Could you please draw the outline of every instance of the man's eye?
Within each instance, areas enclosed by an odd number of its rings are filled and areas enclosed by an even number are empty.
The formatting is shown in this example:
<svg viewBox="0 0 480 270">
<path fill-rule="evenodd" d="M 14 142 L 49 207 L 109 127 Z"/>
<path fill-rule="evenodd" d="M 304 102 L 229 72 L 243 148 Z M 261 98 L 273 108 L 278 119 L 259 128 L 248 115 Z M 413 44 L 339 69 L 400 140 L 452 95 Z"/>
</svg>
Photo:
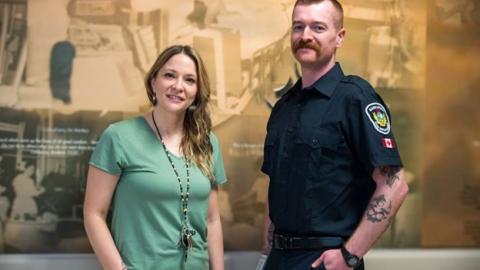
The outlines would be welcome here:
<svg viewBox="0 0 480 270">
<path fill-rule="evenodd" d="M 296 32 L 303 31 L 304 27 L 303 25 L 293 25 L 292 28 L 293 31 Z"/>
<path fill-rule="evenodd" d="M 326 29 L 322 26 L 314 26 L 313 25 L 312 30 L 316 32 L 321 32 L 325 30 Z"/>
</svg>

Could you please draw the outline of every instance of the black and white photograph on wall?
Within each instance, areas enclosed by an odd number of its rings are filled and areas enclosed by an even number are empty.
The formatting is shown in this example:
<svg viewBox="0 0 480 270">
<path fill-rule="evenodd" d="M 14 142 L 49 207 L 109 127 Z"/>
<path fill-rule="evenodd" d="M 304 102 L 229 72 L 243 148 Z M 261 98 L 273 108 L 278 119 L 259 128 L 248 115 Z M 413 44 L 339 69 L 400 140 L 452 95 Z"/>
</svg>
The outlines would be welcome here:
<svg viewBox="0 0 480 270">
<path fill-rule="evenodd" d="M 470 0 L 459 0 L 455 1 L 443 0 L 435 0 L 435 17 L 445 25 L 455 26 L 468 25 L 480 25 L 480 4 L 478 1 Z"/>
<path fill-rule="evenodd" d="M 0 155 L 0 187 L 1 249 L 6 253 L 52 252 L 91 252 L 81 225 L 81 203 L 88 162 L 95 141 L 107 125 L 133 115 L 140 115 L 149 110 L 143 78 L 160 51 L 173 44 L 191 45 L 200 53 L 206 65 L 212 87 L 210 106 L 213 128 L 221 144 L 228 180 L 219 192 L 226 250 L 259 250 L 261 246 L 263 208 L 267 200 L 268 177 L 260 172 L 267 119 L 275 102 L 302 76 L 290 48 L 290 16 L 295 0 L 198 0 L 176 1 L 126 0 L 76 0 L 0 1 Z M 338 50 L 338 59 L 346 74 L 358 74 L 370 81 L 385 100 L 394 116 L 398 143 L 406 169 L 411 191 L 388 232 L 377 243 L 377 247 L 419 247 L 421 224 L 420 210 L 421 190 L 418 184 L 422 180 L 421 138 L 422 134 L 421 103 L 425 91 L 426 3 L 422 1 L 344 0 L 347 37 L 344 47 Z M 11 216 L 17 193 L 29 194 L 17 199 L 16 214 Z M 25 191 L 15 191 L 14 179 L 21 184 Z"/>
<path fill-rule="evenodd" d="M 1 108 L 0 113 L 0 231 L 1 236 L 0 249 L 5 253 L 89 252 L 90 248 L 84 232 L 82 215 L 86 173 L 90 155 L 100 134 L 109 123 L 122 119 L 124 113 L 110 113 L 103 115 L 99 112 L 80 112 L 70 115 L 66 115 L 45 110 L 23 111 Z"/>
</svg>

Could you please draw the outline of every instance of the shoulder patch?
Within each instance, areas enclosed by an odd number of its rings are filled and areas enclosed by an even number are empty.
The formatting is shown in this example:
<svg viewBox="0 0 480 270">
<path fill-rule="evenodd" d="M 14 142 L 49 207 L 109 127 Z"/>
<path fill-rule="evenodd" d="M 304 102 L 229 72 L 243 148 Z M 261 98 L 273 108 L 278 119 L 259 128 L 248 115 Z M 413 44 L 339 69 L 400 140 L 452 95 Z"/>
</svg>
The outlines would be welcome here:
<svg viewBox="0 0 480 270">
<path fill-rule="evenodd" d="M 367 105 L 365 109 L 366 114 L 376 130 L 380 133 L 386 135 L 390 133 L 390 121 L 387 113 L 385 108 L 382 104 L 375 102 Z"/>
</svg>

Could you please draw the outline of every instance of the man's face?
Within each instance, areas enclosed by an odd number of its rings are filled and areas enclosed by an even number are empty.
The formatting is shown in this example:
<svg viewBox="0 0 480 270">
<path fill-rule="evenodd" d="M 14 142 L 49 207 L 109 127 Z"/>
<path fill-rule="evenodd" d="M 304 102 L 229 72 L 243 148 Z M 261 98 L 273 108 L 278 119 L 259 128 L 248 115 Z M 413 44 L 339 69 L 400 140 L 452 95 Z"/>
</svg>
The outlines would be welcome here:
<svg viewBox="0 0 480 270">
<path fill-rule="evenodd" d="M 337 29 L 337 22 L 339 15 L 333 4 L 328 1 L 325 1 L 320 3 L 308 5 L 298 5 L 294 8 L 292 16 L 291 43 L 292 51 L 295 57 L 302 66 L 323 66 L 334 60 L 336 48 L 341 46 L 345 32 L 345 29 Z"/>
</svg>

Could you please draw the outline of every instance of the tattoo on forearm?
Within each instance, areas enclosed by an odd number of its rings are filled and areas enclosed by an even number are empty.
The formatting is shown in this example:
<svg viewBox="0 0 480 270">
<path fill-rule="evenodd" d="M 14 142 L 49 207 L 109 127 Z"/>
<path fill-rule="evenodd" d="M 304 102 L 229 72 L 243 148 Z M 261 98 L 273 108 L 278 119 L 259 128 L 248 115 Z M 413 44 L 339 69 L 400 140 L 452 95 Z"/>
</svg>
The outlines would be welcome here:
<svg viewBox="0 0 480 270">
<path fill-rule="evenodd" d="M 399 176 L 396 174 L 400 171 L 401 167 L 399 166 L 384 166 L 379 168 L 382 175 L 386 177 L 386 182 L 389 187 L 391 187 L 394 185 L 395 181 L 399 180 Z"/>
<path fill-rule="evenodd" d="M 367 209 L 366 213 L 367 219 L 373 223 L 378 223 L 388 218 L 391 212 L 392 204 L 391 206 L 391 201 L 388 201 L 388 207 L 387 204 L 387 200 L 386 200 L 384 195 L 382 194 L 372 199 L 372 200 L 368 206 Z"/>
<path fill-rule="evenodd" d="M 384 227 L 382 231 L 382 234 L 385 232 L 393 221 L 394 217 L 394 215 L 391 215 L 387 220 L 387 226 Z"/>
</svg>

